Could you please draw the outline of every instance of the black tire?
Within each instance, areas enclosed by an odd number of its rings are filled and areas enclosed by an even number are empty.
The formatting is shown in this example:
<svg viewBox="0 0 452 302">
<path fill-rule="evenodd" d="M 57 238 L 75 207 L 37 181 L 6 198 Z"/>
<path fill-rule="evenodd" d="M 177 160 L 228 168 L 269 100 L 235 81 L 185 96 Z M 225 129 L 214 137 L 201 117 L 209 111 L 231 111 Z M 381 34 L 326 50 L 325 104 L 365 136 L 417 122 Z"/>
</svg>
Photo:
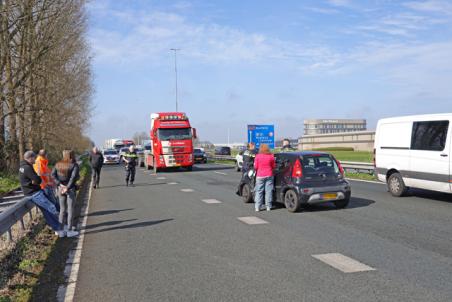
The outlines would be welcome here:
<svg viewBox="0 0 452 302">
<path fill-rule="evenodd" d="M 342 209 L 347 207 L 350 201 L 350 197 L 340 200 L 337 200 L 333 202 L 336 208 L 338 209 Z"/>
<path fill-rule="evenodd" d="M 388 188 L 390 193 L 394 196 L 397 197 L 401 197 L 405 195 L 407 193 L 408 189 L 404 183 L 403 179 L 400 173 L 397 172 L 390 175 L 387 181 Z"/>
<path fill-rule="evenodd" d="M 236 164 L 236 172 L 240 172 L 241 170 L 241 169 L 237 163 Z"/>
<path fill-rule="evenodd" d="M 288 211 L 293 213 L 299 211 L 301 207 L 301 203 L 299 198 L 297 194 L 294 190 L 290 189 L 284 193 L 284 204 Z"/>
<path fill-rule="evenodd" d="M 189 166 L 185 169 L 188 171 L 192 171 L 193 170 L 193 166 Z"/>
<path fill-rule="evenodd" d="M 253 200 L 253 198 L 250 186 L 248 185 L 250 184 L 244 184 L 241 189 L 241 195 L 244 202 L 245 203 L 251 203 Z"/>
</svg>

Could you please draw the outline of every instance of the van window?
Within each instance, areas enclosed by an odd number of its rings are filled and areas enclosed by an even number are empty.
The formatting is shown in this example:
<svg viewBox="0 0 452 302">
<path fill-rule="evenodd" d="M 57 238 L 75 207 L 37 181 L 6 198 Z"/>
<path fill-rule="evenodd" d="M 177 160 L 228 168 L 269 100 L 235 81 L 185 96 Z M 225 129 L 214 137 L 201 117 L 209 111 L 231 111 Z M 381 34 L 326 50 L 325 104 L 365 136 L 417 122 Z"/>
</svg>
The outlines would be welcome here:
<svg viewBox="0 0 452 302">
<path fill-rule="evenodd" d="M 424 122 L 414 122 L 413 125 L 411 148 L 413 150 L 424 150 L 439 151 L 443 151 L 445 147 L 447 136 L 448 131 L 449 121 L 428 121 Z"/>
</svg>

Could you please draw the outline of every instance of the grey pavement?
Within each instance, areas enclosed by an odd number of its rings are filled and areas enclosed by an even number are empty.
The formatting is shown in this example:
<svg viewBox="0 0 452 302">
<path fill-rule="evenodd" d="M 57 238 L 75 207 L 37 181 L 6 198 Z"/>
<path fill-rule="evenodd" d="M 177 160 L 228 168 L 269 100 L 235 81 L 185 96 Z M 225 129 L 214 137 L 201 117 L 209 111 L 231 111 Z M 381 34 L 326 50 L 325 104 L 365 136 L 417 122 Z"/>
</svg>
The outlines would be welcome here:
<svg viewBox="0 0 452 302">
<path fill-rule="evenodd" d="M 417 191 L 410 197 L 392 198 L 384 185 L 358 182 L 352 182 L 353 198 L 348 209 L 337 210 L 331 205 L 315 206 L 294 215 L 281 207 L 269 212 L 254 213 L 253 204 L 244 204 L 235 193 L 240 175 L 228 166 L 199 165 L 191 172 L 164 172 L 153 176 L 149 171 L 137 169 L 136 187 L 124 187 L 124 170 L 119 167 L 105 167 L 102 173 L 101 188 L 93 191 L 81 264 L 74 301 L 452 301 L 452 203 L 449 195 Z M 311 256 L 328 253 L 339 253 L 376 269 L 372 271 L 347 274 Z M 237 219 L 246 216 L 256 216 L 269 223 L 249 226 Z M 222 203 L 206 204 L 204 199 L 216 199 Z M 181 192 L 190 188 L 194 192 Z"/>
</svg>

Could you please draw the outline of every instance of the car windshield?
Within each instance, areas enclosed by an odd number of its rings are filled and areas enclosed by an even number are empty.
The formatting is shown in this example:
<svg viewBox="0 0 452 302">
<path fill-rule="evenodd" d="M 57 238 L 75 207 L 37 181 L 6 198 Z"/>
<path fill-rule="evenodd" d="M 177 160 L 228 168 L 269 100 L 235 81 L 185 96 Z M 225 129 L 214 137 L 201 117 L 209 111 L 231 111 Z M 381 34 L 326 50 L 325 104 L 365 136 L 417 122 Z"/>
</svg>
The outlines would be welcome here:
<svg viewBox="0 0 452 302">
<path fill-rule="evenodd" d="M 201 154 L 204 152 L 200 149 L 194 149 L 194 153 L 197 154 Z"/>
<path fill-rule="evenodd" d="M 151 151 L 149 150 L 153 150 L 152 149 L 151 145 L 145 145 L 144 148 L 144 150 Z"/>
<path fill-rule="evenodd" d="M 127 148 L 121 148 L 120 152 L 127 152 L 129 148 L 125 147 Z"/>
<path fill-rule="evenodd" d="M 175 129 L 159 129 L 158 132 L 158 136 L 160 140 L 181 140 L 190 139 L 192 138 L 191 129 L 192 128 L 179 128 Z"/>
<path fill-rule="evenodd" d="M 302 160 L 303 166 L 303 174 L 307 177 L 319 177 L 323 174 L 339 174 L 340 172 L 337 164 L 335 160 L 331 156 L 319 154 L 320 155 L 305 155 Z"/>
<path fill-rule="evenodd" d="M 104 151 L 104 155 L 117 155 L 118 154 L 117 151 L 113 150 L 106 150 L 108 151 Z"/>
<path fill-rule="evenodd" d="M 119 149 L 124 147 L 126 145 L 122 144 L 115 144 L 114 147 L 115 149 Z"/>
</svg>

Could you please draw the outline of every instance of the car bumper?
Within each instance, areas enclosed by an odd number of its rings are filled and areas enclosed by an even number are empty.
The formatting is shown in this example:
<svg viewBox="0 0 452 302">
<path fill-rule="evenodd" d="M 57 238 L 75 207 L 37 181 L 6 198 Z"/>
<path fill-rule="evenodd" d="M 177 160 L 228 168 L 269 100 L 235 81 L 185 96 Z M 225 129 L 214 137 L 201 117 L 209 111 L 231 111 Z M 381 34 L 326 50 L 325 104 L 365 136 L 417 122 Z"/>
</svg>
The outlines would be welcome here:
<svg viewBox="0 0 452 302">
<path fill-rule="evenodd" d="M 348 182 L 344 182 L 344 183 L 337 185 L 318 187 L 311 187 L 307 186 L 297 187 L 297 192 L 300 197 L 301 202 L 304 204 L 312 204 L 330 202 L 347 199 L 351 197 L 351 188 Z"/>
</svg>

